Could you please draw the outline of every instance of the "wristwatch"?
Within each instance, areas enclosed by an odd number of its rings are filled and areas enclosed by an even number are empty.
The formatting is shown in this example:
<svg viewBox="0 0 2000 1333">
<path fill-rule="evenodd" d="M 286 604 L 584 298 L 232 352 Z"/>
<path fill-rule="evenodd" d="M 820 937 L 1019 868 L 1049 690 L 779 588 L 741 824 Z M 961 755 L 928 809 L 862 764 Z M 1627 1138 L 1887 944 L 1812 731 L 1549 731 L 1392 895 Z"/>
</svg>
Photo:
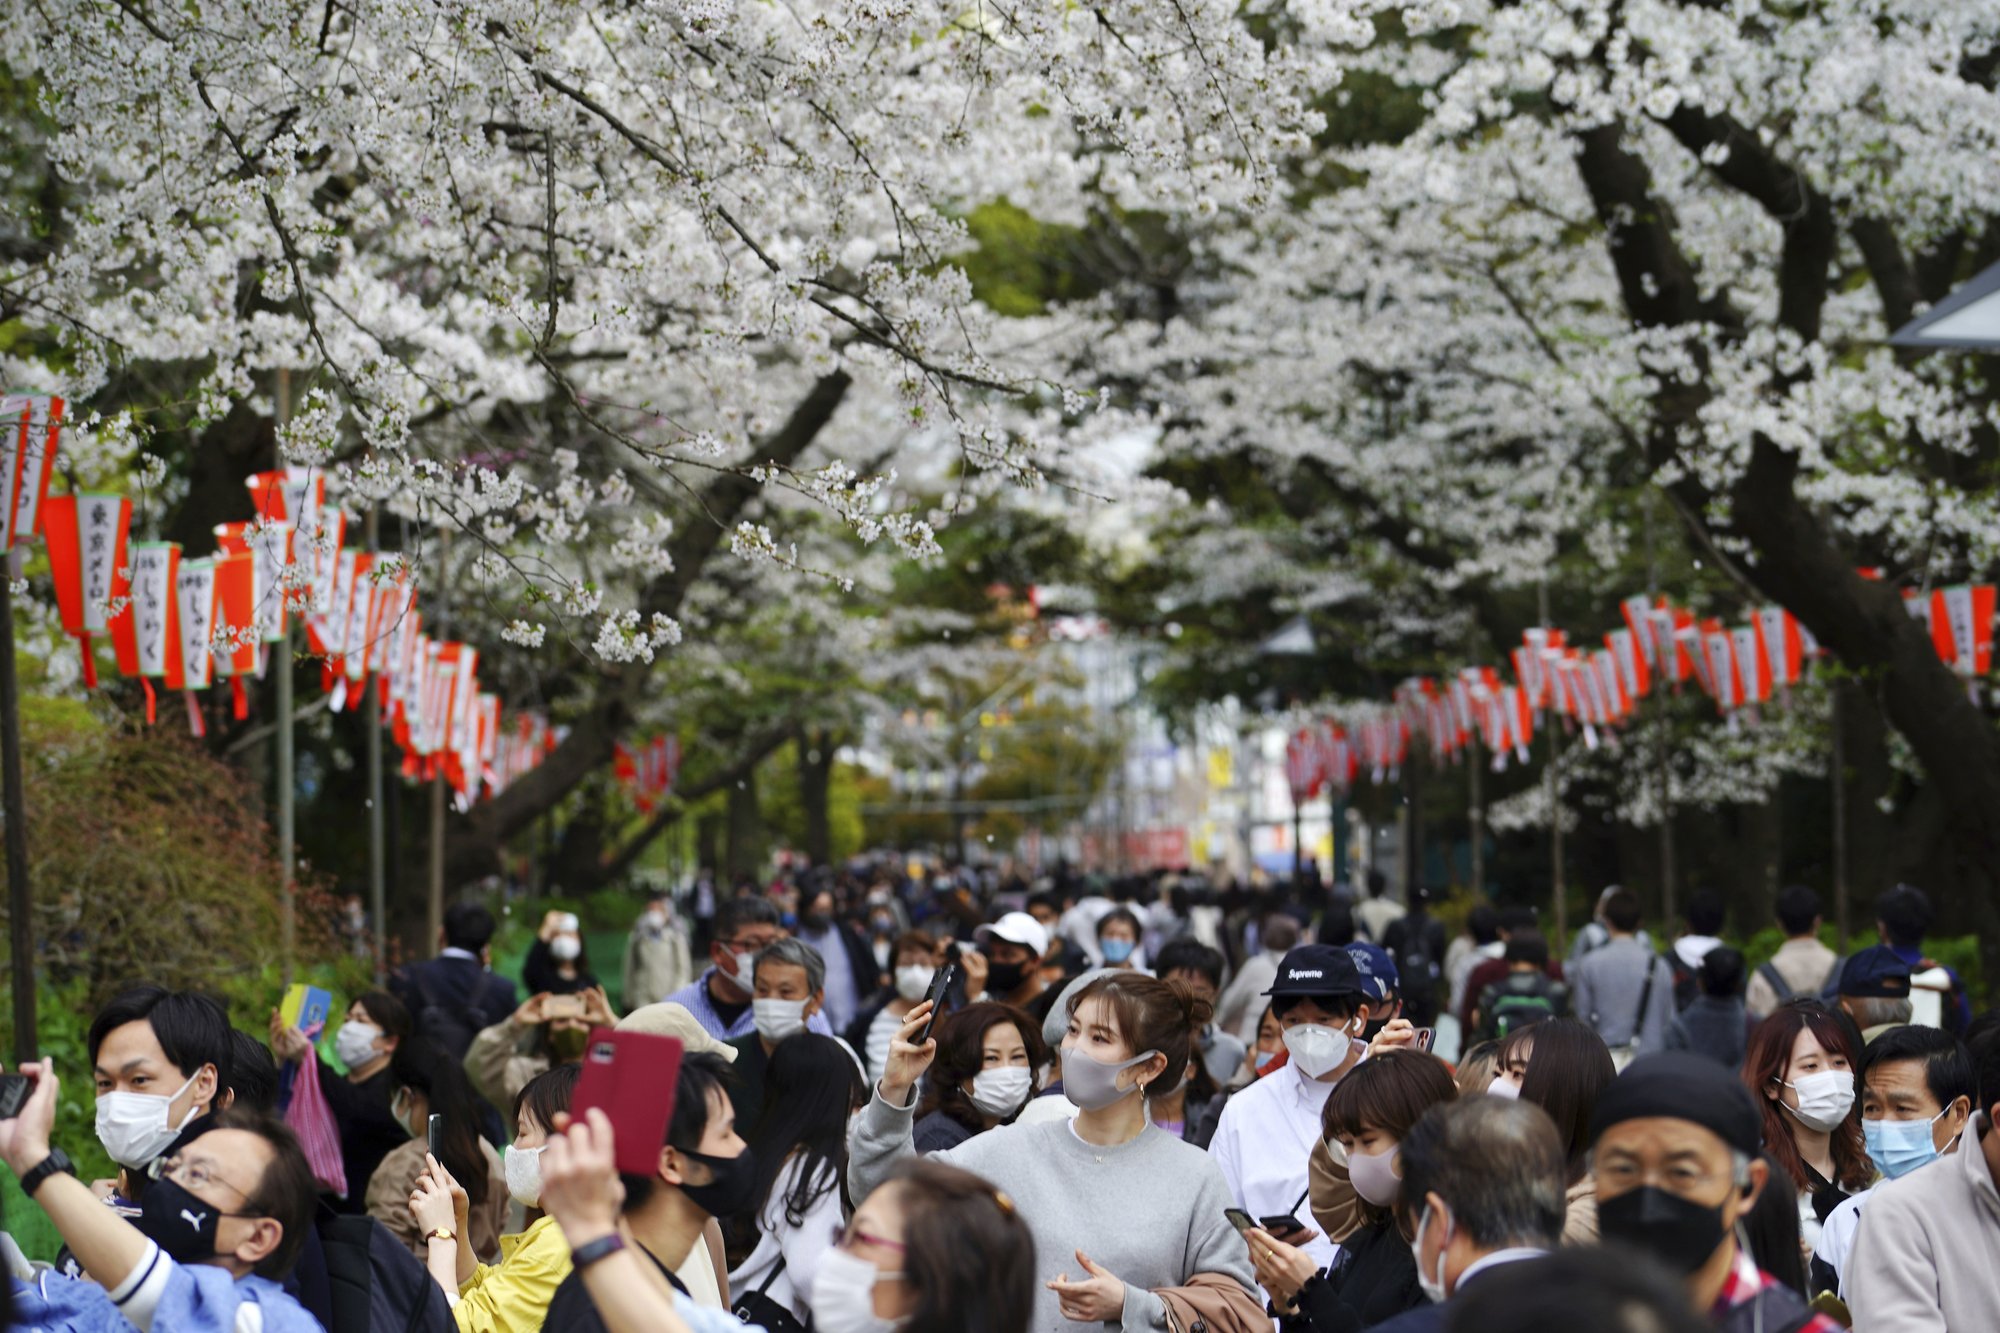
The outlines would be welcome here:
<svg viewBox="0 0 2000 1333">
<path fill-rule="evenodd" d="M 621 1235 L 614 1231 L 602 1237 L 575 1247 L 571 1256 L 572 1268 L 578 1271 L 625 1248 L 625 1243 Z"/>
<path fill-rule="evenodd" d="M 426 1233 L 426 1240 L 433 1240 L 455 1242 L 457 1238 L 455 1232 L 446 1227 L 440 1227 Z"/>
<path fill-rule="evenodd" d="M 73 1163 L 61 1149 L 52 1147 L 47 1157 L 21 1177 L 19 1184 L 24 1195 L 32 1199 L 39 1186 L 54 1174 L 65 1173 L 75 1177 L 77 1173 Z"/>
</svg>

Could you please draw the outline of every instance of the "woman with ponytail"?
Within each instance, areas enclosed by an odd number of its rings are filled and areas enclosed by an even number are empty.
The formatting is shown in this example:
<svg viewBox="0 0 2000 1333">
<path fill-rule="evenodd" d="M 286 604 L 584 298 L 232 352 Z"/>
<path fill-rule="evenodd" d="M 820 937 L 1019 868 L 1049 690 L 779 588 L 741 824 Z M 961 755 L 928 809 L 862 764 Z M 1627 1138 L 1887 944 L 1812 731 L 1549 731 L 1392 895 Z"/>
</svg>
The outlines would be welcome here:
<svg viewBox="0 0 2000 1333">
<path fill-rule="evenodd" d="M 1064 1094 L 1079 1108 L 1075 1119 L 999 1126 L 925 1160 L 963 1167 L 987 1179 L 1013 1201 L 1034 1237 L 1040 1270 L 1033 1328 L 1062 1328 L 1066 1321 L 1152 1327 L 1166 1321 L 1161 1290 L 1199 1283 L 1251 1309 L 1258 1307 L 1246 1245 L 1223 1215 L 1230 1202 L 1220 1174 L 1207 1154 L 1150 1124 L 1146 1103 L 1149 1090 L 1166 1091 L 1178 1084 L 1197 1052 L 1196 1035 L 1211 1017 L 1211 1005 L 1184 984 L 1120 970 L 1084 985 L 1072 1002 L 1059 1056 Z M 930 1013 L 928 1003 L 914 1007 L 893 1042 L 883 1076 L 850 1134 L 850 1196 L 864 1198 L 914 1152 L 912 1092 L 937 1055 L 936 1040 L 916 1044 Z"/>
</svg>

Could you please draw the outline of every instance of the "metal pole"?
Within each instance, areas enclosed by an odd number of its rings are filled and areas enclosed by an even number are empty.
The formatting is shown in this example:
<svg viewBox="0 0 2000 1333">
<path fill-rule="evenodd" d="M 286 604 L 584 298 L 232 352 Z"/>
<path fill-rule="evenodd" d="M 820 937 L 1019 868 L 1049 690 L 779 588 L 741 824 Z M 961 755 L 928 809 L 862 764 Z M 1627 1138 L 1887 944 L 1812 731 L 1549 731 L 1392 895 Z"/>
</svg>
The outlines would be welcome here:
<svg viewBox="0 0 2000 1333">
<path fill-rule="evenodd" d="M 282 980 L 288 988 L 292 982 L 295 963 L 297 931 L 295 881 L 295 766 L 293 680 L 293 665 L 287 624 L 287 636 L 272 646 L 272 662 L 276 677 L 275 692 L 276 788 L 279 844 Z M 290 410 L 289 371 L 281 368 L 277 374 L 276 413 L 280 427 L 288 421 Z"/>
<path fill-rule="evenodd" d="M 1850 916 L 1848 871 L 1847 806 L 1845 776 L 1843 705 L 1844 686 L 1836 680 L 1829 690 L 1831 746 L 1830 769 L 1832 820 L 1834 897 L 1839 950 L 1843 955 L 1849 950 Z"/>
<path fill-rule="evenodd" d="M 369 817 L 369 907 L 373 923 L 374 979 L 379 988 L 386 980 L 386 842 L 380 681 L 378 673 L 370 672 L 363 706 L 366 742 L 367 798 Z M 371 504 L 366 521 L 366 542 L 371 555 L 379 550 L 379 526 L 378 507 Z"/>
<path fill-rule="evenodd" d="M 18 1065 L 38 1059 L 34 934 L 27 848 L 28 829 L 25 811 L 18 692 L 13 635 L 12 559 L 0 559 L 0 768 L 4 774 L 4 807 L 11 960 L 11 989 L 14 1014 L 14 1058 Z"/>
<path fill-rule="evenodd" d="M 1471 876 L 1473 893 L 1478 898 L 1485 893 L 1483 846 L 1484 820 L 1483 795 L 1479 756 L 1479 740 L 1475 733 L 1467 750 L 1467 761 L 1469 784 L 1469 822 L 1471 845 Z"/>
</svg>

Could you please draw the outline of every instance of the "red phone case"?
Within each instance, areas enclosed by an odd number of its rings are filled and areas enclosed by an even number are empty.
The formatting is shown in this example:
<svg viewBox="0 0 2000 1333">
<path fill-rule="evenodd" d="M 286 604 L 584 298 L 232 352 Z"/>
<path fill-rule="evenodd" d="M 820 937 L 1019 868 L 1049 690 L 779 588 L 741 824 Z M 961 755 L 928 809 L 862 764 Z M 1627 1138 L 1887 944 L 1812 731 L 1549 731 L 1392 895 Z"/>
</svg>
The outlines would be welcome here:
<svg viewBox="0 0 2000 1333">
<path fill-rule="evenodd" d="M 582 1063 L 582 1073 L 572 1100 L 571 1115 L 580 1121 L 592 1107 L 603 1110 L 613 1125 L 616 1165 L 620 1171 L 646 1176 L 655 1174 L 675 1100 L 676 1084 L 684 1048 L 679 1038 L 600 1028 L 592 1030 Z"/>
</svg>

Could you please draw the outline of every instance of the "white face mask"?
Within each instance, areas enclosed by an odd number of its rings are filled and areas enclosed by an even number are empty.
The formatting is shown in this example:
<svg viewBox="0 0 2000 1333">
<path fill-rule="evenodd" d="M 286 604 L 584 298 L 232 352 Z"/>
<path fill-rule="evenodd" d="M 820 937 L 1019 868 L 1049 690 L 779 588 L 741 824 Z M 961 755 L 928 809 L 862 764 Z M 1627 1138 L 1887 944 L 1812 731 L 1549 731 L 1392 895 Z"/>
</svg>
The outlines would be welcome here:
<svg viewBox="0 0 2000 1333">
<path fill-rule="evenodd" d="M 573 961 L 579 957 L 581 952 L 580 938 L 565 934 L 558 935 L 551 941 L 550 948 L 551 953 L 558 961 Z"/>
<path fill-rule="evenodd" d="M 649 910 L 642 915 L 642 923 L 650 930 L 656 933 L 664 930 L 668 923 L 667 914 L 662 910 Z"/>
<path fill-rule="evenodd" d="M 192 1103 L 179 1125 L 169 1124 L 170 1103 L 191 1087 L 200 1070 L 177 1090 L 166 1096 L 117 1090 L 100 1095 L 96 1102 L 96 1134 L 109 1156 L 121 1166 L 135 1170 L 143 1169 L 162 1153 L 197 1112 Z"/>
<path fill-rule="evenodd" d="M 335 1038 L 335 1054 L 350 1071 L 367 1063 L 381 1054 L 374 1045 L 382 1035 L 381 1029 L 371 1024 L 355 1020 L 348 1020 L 337 1030 Z"/>
<path fill-rule="evenodd" d="M 975 1076 L 969 1098 L 972 1104 L 983 1113 L 1004 1119 L 1018 1111 L 1033 1089 L 1033 1071 L 1024 1067 L 1005 1067 L 983 1070 Z"/>
<path fill-rule="evenodd" d="M 733 969 L 730 979 L 745 992 L 753 992 L 755 985 L 755 950 L 745 953 L 732 953 Z"/>
<path fill-rule="evenodd" d="M 503 1161 L 504 1174 L 510 1196 L 525 1207 L 538 1208 L 541 1192 L 541 1157 L 544 1147 L 524 1149 L 509 1144 L 505 1150 Z"/>
<path fill-rule="evenodd" d="M 903 999 L 915 1002 L 924 998 L 935 976 L 935 968 L 925 965 L 909 965 L 896 968 L 894 975 L 896 992 Z"/>
<path fill-rule="evenodd" d="M 1452 1225 L 1448 1220 L 1443 1241 L 1441 1241 L 1433 1271 L 1427 1272 L 1423 1264 L 1422 1253 L 1423 1240 L 1431 1217 L 1431 1210 L 1427 1204 L 1422 1212 L 1411 1247 L 1416 1263 L 1418 1279 L 1421 1291 L 1429 1302 L 1438 1303 L 1445 1301 L 1448 1295 L 1445 1284 L 1446 1252 L 1451 1241 Z"/>
<path fill-rule="evenodd" d="M 814 1327 L 821 1333 L 889 1333 L 898 1325 L 874 1313 L 873 1288 L 878 1281 L 898 1279 L 902 1274 L 881 1272 L 865 1259 L 836 1248 L 827 1251 L 820 1257 L 812 1282 L 810 1297 Z"/>
<path fill-rule="evenodd" d="M 804 1011 L 806 1002 L 773 998 L 758 998 L 753 1001 L 753 1019 L 756 1031 L 767 1041 L 777 1042 L 804 1031 L 806 1022 Z"/>
<path fill-rule="evenodd" d="M 1488 1095 L 1510 1100 L 1520 1098 L 1520 1087 L 1504 1074 L 1497 1074 L 1489 1084 L 1487 1091 Z"/>
<path fill-rule="evenodd" d="M 1340 1067 L 1359 1043 L 1352 1035 L 1351 1030 L 1316 1024 L 1297 1024 L 1283 1029 L 1283 1040 L 1294 1064 L 1309 1078 L 1316 1079 Z"/>
<path fill-rule="evenodd" d="M 1785 1084 L 1796 1092 L 1799 1105 L 1792 1113 L 1808 1128 L 1821 1132 L 1830 1132 L 1838 1128 L 1846 1119 L 1855 1101 L 1854 1076 L 1851 1071 L 1827 1070 L 1802 1076 L 1795 1082 Z"/>
</svg>

